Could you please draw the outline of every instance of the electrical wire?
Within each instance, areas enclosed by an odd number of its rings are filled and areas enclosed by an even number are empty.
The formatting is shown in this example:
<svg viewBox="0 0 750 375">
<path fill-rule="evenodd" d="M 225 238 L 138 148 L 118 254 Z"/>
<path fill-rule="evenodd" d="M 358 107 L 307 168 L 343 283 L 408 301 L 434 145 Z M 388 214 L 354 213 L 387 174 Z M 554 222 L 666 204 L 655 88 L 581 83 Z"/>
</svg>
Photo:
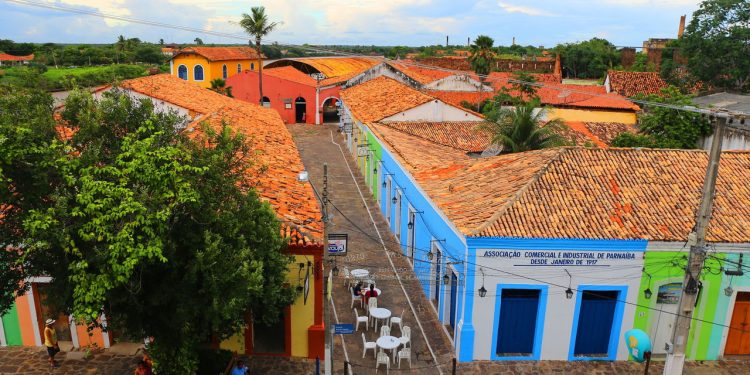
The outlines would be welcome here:
<svg viewBox="0 0 750 375">
<path fill-rule="evenodd" d="M 249 36 L 218 32 L 190 27 L 169 24 L 161 22 L 145 20 L 132 17 L 121 16 L 99 12 L 27 0 L 5 0 L 8 2 L 91 16 L 113 19 L 122 21 L 203 34 L 247 41 Z M 386 63 L 395 63 L 457 74 L 466 75 L 467 72 L 399 60 L 393 60 L 382 57 L 348 53 L 316 47 L 268 41 L 283 46 L 292 47 L 322 53 L 353 57 L 360 57 L 376 59 Z M 623 99 L 637 104 L 661 107 L 676 110 L 692 112 L 730 119 L 734 117 L 744 120 L 749 114 L 747 113 L 714 108 L 712 109 L 700 108 L 692 106 L 681 106 L 623 97 Z M 612 98 L 606 94 L 599 94 L 586 91 L 559 87 L 545 83 L 532 82 L 509 78 L 494 78 L 487 75 L 473 73 L 487 82 L 495 81 L 520 84 L 525 86 L 544 87 L 568 93 L 576 93 L 593 97 L 599 97 Z M 733 124 L 726 125 L 743 128 Z"/>
</svg>

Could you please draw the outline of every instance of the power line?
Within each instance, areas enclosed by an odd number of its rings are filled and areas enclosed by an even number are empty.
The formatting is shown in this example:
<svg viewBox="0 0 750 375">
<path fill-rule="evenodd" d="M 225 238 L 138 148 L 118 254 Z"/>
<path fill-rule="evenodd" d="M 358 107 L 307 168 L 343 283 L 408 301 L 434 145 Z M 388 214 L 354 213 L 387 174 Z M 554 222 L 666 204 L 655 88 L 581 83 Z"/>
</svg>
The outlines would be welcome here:
<svg viewBox="0 0 750 375">
<path fill-rule="evenodd" d="M 6 1 L 25 5 L 105 18 L 146 25 L 192 32 L 233 39 L 248 41 L 250 37 L 241 35 L 225 33 L 208 30 L 170 24 L 166 23 L 116 15 L 51 4 L 47 4 L 29 0 L 6 0 Z M 465 71 L 454 70 L 406 61 L 388 59 L 384 57 L 355 54 L 307 46 L 285 43 L 269 40 L 269 42 L 284 46 L 324 53 L 353 57 L 362 57 L 375 59 L 387 63 L 395 63 L 457 74 L 466 75 Z M 639 104 L 666 108 L 676 110 L 685 111 L 731 119 L 735 117 L 740 118 L 742 123 L 750 114 L 722 109 L 708 109 L 691 106 L 680 106 L 623 97 L 624 100 Z M 492 78 L 488 75 L 471 73 L 488 81 L 515 83 L 530 86 L 551 88 L 558 91 L 581 94 L 593 97 L 612 98 L 606 94 L 599 94 L 581 90 L 558 87 L 544 83 L 531 82 L 508 78 Z"/>
</svg>

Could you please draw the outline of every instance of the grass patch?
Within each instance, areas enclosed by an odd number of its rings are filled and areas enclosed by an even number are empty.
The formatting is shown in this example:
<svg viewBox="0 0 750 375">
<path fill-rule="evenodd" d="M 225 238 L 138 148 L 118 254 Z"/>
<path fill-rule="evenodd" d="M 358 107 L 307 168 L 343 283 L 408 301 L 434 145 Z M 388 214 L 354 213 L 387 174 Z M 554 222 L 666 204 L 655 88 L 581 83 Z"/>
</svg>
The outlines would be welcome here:
<svg viewBox="0 0 750 375">
<path fill-rule="evenodd" d="M 148 75 L 148 66 L 119 64 L 115 65 L 85 67 L 73 68 L 50 68 L 42 74 L 44 86 L 50 91 L 65 89 L 69 87 L 69 83 L 73 81 L 80 87 L 89 87 L 112 83 L 114 81 L 139 77 Z M 13 85 L 23 83 L 24 77 L 31 69 L 27 67 L 11 67 L 0 70 L 0 83 L 5 83 Z"/>
</svg>

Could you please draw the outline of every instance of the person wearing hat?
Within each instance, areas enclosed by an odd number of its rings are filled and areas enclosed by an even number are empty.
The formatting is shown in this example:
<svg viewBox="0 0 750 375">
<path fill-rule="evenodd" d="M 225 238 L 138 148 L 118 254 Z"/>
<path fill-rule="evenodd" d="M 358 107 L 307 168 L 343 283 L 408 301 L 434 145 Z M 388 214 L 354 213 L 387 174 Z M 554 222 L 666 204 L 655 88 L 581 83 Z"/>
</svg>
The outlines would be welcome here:
<svg viewBox="0 0 750 375">
<path fill-rule="evenodd" d="M 44 332 L 44 344 L 47 349 L 50 365 L 52 367 L 56 367 L 58 366 L 54 358 L 56 354 L 60 351 L 57 338 L 56 332 L 52 325 L 57 321 L 51 318 L 46 320 L 46 324 Z"/>
</svg>

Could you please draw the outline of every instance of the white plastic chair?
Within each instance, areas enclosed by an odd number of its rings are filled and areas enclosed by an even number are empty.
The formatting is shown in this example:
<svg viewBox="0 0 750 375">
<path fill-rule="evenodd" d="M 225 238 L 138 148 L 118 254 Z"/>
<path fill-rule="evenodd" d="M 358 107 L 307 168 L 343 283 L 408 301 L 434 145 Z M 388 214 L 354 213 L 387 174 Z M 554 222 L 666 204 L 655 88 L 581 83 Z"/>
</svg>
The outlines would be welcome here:
<svg viewBox="0 0 750 375">
<path fill-rule="evenodd" d="M 363 347 L 364 347 L 363 351 L 363 355 L 362 358 L 365 358 L 367 350 L 372 349 L 374 358 L 376 357 L 376 342 L 367 342 L 364 333 L 362 333 Z"/>
<path fill-rule="evenodd" d="M 408 360 L 410 369 L 412 367 L 411 360 L 411 349 L 409 348 L 405 348 L 400 350 L 399 349 L 397 356 L 398 364 L 398 368 L 400 368 L 402 358 Z"/>
<path fill-rule="evenodd" d="M 370 316 L 370 311 L 375 308 L 377 308 L 377 297 L 370 297 L 367 304 L 367 312 L 370 319 L 370 320 L 374 320 L 371 315 Z M 374 321 L 372 323 L 375 328 Z"/>
<path fill-rule="evenodd" d="M 390 336 L 390 327 L 383 325 L 380 330 L 380 336 L 378 337 L 389 336 Z"/>
<path fill-rule="evenodd" d="M 410 342 L 411 334 L 411 330 L 409 326 L 404 326 L 402 330 L 402 336 L 398 339 L 400 339 L 401 343 L 404 347 L 404 348 L 409 347 L 411 346 Z"/>
<path fill-rule="evenodd" d="M 355 296 L 353 292 L 353 288 L 351 287 L 348 288 L 351 298 L 352 298 L 350 308 L 353 308 L 353 305 L 355 301 L 359 301 L 360 303 L 360 307 L 363 307 L 363 302 L 362 295 Z"/>
<path fill-rule="evenodd" d="M 389 327 L 393 328 L 391 327 L 395 324 L 397 324 L 401 332 L 403 329 L 402 325 L 404 312 L 402 309 L 401 315 L 398 317 L 391 317 Z"/>
<path fill-rule="evenodd" d="M 364 322 L 366 325 L 366 330 L 369 330 L 369 320 L 367 316 L 359 316 L 356 308 L 352 309 L 354 310 L 356 318 L 356 331 L 360 330 L 359 329 L 359 325 Z"/>
<path fill-rule="evenodd" d="M 375 370 L 376 374 L 381 364 L 385 364 L 386 366 L 387 374 L 389 373 L 390 365 L 390 359 L 388 355 L 382 350 L 380 350 L 377 355 L 376 360 L 376 372 Z"/>
</svg>

